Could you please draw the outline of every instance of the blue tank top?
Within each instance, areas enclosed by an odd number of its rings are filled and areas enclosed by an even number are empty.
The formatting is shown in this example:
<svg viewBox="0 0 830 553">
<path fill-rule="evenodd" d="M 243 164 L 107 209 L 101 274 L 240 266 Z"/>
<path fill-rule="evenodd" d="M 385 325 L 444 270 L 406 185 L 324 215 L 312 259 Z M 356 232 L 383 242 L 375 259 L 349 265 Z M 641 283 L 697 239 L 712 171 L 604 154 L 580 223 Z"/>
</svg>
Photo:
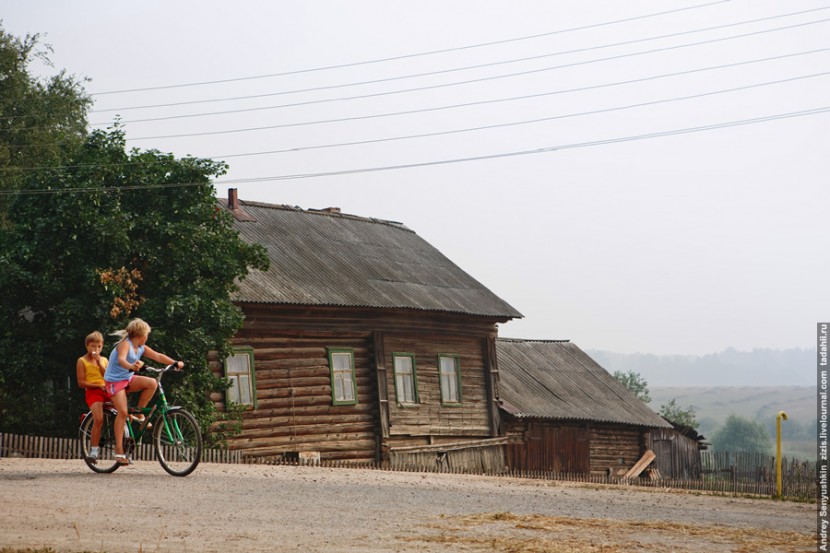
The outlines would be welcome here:
<svg viewBox="0 0 830 553">
<path fill-rule="evenodd" d="M 110 354 L 106 371 L 103 379 L 108 382 L 116 382 L 130 379 L 133 372 L 122 367 L 118 361 L 118 356 L 117 347 L 120 342 L 113 349 Z M 129 344 L 129 346 L 126 358 L 128 363 L 132 364 L 141 358 L 145 349 L 145 345 L 135 348 L 129 338 L 124 338 Z"/>
</svg>

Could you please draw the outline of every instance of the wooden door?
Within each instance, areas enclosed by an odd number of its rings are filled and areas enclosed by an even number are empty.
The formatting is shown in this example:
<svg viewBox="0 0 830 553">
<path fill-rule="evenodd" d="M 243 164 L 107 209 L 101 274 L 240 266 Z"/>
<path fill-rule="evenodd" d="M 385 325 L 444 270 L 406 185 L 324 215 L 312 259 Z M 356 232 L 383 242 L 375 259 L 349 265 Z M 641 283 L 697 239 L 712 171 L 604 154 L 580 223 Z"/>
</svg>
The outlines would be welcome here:
<svg viewBox="0 0 830 553">
<path fill-rule="evenodd" d="M 589 473 L 589 445 L 587 428 L 583 426 L 569 425 L 564 426 L 539 423 L 530 423 L 525 433 L 524 443 L 511 445 L 509 462 L 512 468 L 521 470 L 538 471 L 547 471 L 561 473 Z"/>
</svg>

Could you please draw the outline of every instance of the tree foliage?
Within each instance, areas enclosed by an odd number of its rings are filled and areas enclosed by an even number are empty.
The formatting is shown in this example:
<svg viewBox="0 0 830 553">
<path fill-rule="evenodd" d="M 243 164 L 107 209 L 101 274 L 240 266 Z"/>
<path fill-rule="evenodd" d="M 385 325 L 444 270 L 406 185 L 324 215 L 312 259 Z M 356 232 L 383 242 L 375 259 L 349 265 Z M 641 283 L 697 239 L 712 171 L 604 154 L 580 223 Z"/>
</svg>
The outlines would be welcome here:
<svg viewBox="0 0 830 553">
<path fill-rule="evenodd" d="M 639 373 L 632 371 L 625 373 L 621 371 L 615 371 L 612 376 L 622 384 L 637 397 L 637 398 L 645 403 L 649 403 L 651 400 L 648 389 L 648 383 Z"/>
<path fill-rule="evenodd" d="M 217 206 L 211 179 L 224 173 L 226 165 L 208 159 L 182 158 L 155 151 L 126 150 L 123 132 L 118 128 L 86 134 L 73 148 L 54 136 L 43 142 L 61 149 L 61 156 L 43 159 L 15 173 L 14 195 L 6 193 L 5 220 L 0 241 L 0 431 L 72 434 L 77 428 L 78 414 L 84 408 L 83 393 L 75 385 L 75 361 L 84 351 L 84 337 L 94 329 L 106 334 L 124 327 L 130 318 L 142 317 L 154 328 L 148 343 L 156 350 L 186 361 L 188 371 L 164 378 L 167 394 L 196 413 L 206 429 L 217 417 L 209 393 L 225 389 L 225 380 L 215 378 L 208 367 L 208 352 L 229 353 L 229 339 L 242 325 L 242 312 L 229 300 L 237 282 L 252 268 L 266 269 L 267 261 L 263 248 L 244 243 L 233 228 L 229 214 Z M 0 87 L 0 105 L 29 101 L 28 96 L 12 94 Z M 3 47 L 31 47 L 2 34 Z M 82 134 L 71 124 L 61 136 Z M 13 149 L 2 132 L 0 150 Z M 86 106 L 83 94 L 78 90 L 78 105 Z M 34 159 L 18 160 L 13 163 L 34 163 Z"/>
<path fill-rule="evenodd" d="M 672 399 L 668 404 L 661 406 L 658 412 L 662 417 L 673 423 L 697 429 L 699 425 L 694 408 L 690 407 L 683 408 L 676 404 L 676 400 Z M 634 371 L 629 371 L 625 373 L 621 371 L 615 371 L 612 376 L 622 384 L 638 398 L 645 403 L 650 403 L 651 399 L 648 388 L 648 383 L 640 374 Z"/>
<path fill-rule="evenodd" d="M 22 39 L 9 35 L 0 25 L 0 191 L 20 188 L 28 167 L 62 163 L 86 138 L 87 111 L 91 103 L 89 96 L 84 92 L 81 81 L 63 71 L 47 79 L 36 78 L 30 69 L 33 62 L 39 61 L 48 66 L 50 47 L 41 43 L 39 35 L 28 35 Z M 8 206 L 6 198 L 0 196 L 0 230 L 4 223 L 3 214 Z"/>
<path fill-rule="evenodd" d="M 721 451 L 739 451 L 769 453 L 772 451 L 772 440 L 769 433 L 763 424 L 733 414 L 728 416 L 723 426 L 718 429 L 712 436 L 711 441 L 713 449 Z"/>
<path fill-rule="evenodd" d="M 696 429 L 699 427 L 699 423 L 696 419 L 696 410 L 691 406 L 683 408 L 678 405 L 675 399 L 671 399 L 668 403 L 661 406 L 658 412 L 662 417 L 671 422 L 678 425 L 687 426 Z"/>
</svg>

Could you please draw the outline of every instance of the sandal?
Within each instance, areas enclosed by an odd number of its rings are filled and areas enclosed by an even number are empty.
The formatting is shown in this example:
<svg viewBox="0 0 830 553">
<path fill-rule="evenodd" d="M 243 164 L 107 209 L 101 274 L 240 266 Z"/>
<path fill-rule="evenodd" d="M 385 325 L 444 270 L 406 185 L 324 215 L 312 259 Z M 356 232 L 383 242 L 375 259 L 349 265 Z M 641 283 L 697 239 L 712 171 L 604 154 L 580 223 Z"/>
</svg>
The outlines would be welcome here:
<svg viewBox="0 0 830 553">
<path fill-rule="evenodd" d="M 98 451 L 99 451 L 97 447 L 91 447 L 89 453 L 85 456 L 85 460 L 90 463 L 93 464 L 97 464 L 98 456 Z"/>
<path fill-rule="evenodd" d="M 132 464 L 132 461 L 124 454 L 115 454 L 115 459 L 117 464 L 120 465 L 127 465 Z"/>
<path fill-rule="evenodd" d="M 135 422 L 140 425 L 143 425 L 147 419 L 144 414 L 135 415 L 137 414 L 131 414 L 130 417 L 131 421 Z M 145 430 L 151 429 L 153 426 L 151 422 L 147 422 L 146 427 L 145 425 Z"/>
</svg>

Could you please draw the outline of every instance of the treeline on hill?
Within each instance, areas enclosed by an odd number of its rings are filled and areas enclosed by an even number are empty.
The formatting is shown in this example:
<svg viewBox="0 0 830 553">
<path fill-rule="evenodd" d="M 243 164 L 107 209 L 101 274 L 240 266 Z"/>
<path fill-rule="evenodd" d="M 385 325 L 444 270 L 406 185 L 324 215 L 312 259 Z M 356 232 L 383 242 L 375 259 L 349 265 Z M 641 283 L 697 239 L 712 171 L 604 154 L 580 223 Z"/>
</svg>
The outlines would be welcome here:
<svg viewBox="0 0 830 553">
<path fill-rule="evenodd" d="M 692 427 L 705 437 L 708 444 L 716 451 L 774 453 L 777 434 L 777 414 L 782 411 L 788 414 L 782 427 L 782 443 L 786 444 L 785 450 L 788 456 L 807 459 L 814 458 L 817 432 L 817 422 L 814 416 L 814 407 L 804 410 L 805 400 L 813 398 L 814 393 L 807 388 L 790 387 L 786 390 L 781 388 L 737 387 L 659 388 L 657 394 L 651 391 L 645 378 L 635 371 L 614 371 L 613 376 L 641 400 L 657 411 L 661 416 L 674 423 Z"/>
<path fill-rule="evenodd" d="M 219 418 L 209 398 L 210 392 L 224 390 L 228 383 L 214 377 L 207 367 L 208 351 L 229 352 L 229 338 L 241 327 L 242 315 L 229 299 L 236 282 L 252 268 L 265 269 L 268 261 L 262 249 L 241 242 L 227 214 L 217 208 L 211 179 L 225 173 L 225 164 L 205 159 L 179 158 L 154 150 L 126 150 L 123 130 L 87 131 L 87 113 L 91 103 L 81 81 L 63 71 L 45 80 L 30 73 L 32 60 L 47 58 L 48 47 L 42 46 L 38 36 L 14 37 L 0 30 L 0 198 L 0 431 L 52 435 L 74 435 L 85 403 L 75 383 L 75 360 L 85 353 L 84 336 L 96 329 L 107 335 L 106 354 L 113 345 L 109 332 L 123 328 L 131 318 L 142 317 L 154 328 L 148 343 L 155 349 L 186 361 L 188 370 L 166 382 L 170 394 L 198 415 L 205 430 Z"/>
<path fill-rule="evenodd" d="M 694 387 L 654 387 L 651 391 L 654 404 L 658 405 L 672 398 L 685 405 L 692 406 L 696 411 L 699 424 L 698 431 L 708 438 L 713 437 L 731 414 L 764 428 L 774 447 L 777 413 L 784 410 L 788 419 L 782 422 L 782 435 L 783 451 L 786 456 L 814 460 L 816 453 L 817 422 L 816 411 L 816 388 L 807 386 L 746 386 L 736 387 L 714 386 L 698 386 Z"/>
</svg>

